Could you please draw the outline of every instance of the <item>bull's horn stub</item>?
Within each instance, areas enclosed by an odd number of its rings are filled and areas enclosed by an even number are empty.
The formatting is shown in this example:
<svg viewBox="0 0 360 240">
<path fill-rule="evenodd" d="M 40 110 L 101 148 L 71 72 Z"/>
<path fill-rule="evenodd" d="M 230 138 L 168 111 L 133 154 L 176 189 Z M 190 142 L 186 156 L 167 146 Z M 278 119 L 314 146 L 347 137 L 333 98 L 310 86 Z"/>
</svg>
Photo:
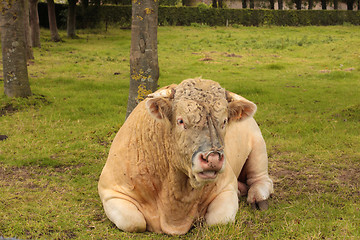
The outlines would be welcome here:
<svg viewBox="0 0 360 240">
<path fill-rule="evenodd" d="M 165 89 L 158 91 L 155 92 L 148 95 L 147 94 L 147 98 L 158 98 L 162 97 L 169 98 L 173 98 L 174 94 L 175 94 L 175 90 L 172 88 L 168 89 Z"/>
</svg>

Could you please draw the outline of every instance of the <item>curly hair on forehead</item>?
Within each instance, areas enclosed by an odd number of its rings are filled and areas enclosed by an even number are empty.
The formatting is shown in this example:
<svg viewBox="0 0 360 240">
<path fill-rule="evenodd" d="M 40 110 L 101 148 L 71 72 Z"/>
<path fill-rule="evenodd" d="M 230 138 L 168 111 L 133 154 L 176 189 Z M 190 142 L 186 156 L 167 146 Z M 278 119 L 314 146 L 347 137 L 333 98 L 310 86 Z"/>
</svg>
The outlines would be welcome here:
<svg viewBox="0 0 360 240">
<path fill-rule="evenodd" d="M 193 79 L 188 79 L 184 81 L 175 88 L 176 92 L 174 98 L 175 99 L 181 100 L 185 99 L 194 100 L 201 102 L 208 103 L 214 103 L 218 99 L 222 99 L 226 97 L 225 90 L 216 82 L 199 78 Z"/>
</svg>

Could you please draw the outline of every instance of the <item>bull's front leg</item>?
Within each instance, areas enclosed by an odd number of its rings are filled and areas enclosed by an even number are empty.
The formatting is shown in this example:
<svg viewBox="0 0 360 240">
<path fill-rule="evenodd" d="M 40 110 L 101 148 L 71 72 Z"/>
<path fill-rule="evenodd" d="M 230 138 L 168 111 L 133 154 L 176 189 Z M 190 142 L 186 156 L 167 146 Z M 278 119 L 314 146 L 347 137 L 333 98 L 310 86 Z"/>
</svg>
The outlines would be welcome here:
<svg viewBox="0 0 360 240">
<path fill-rule="evenodd" d="M 107 200 L 103 202 L 105 212 L 109 219 L 120 229 L 127 232 L 144 232 L 146 229 L 146 221 L 143 215 L 134 204 L 126 200 L 117 198 L 112 198 Z"/>
<path fill-rule="evenodd" d="M 221 193 L 211 202 L 207 210 L 207 212 L 205 216 L 206 223 L 209 225 L 213 225 L 230 223 L 235 221 L 235 217 L 238 210 L 238 199 L 237 194 L 235 190 L 229 190 Z"/>
<path fill-rule="evenodd" d="M 246 183 L 249 188 L 247 196 L 247 202 L 255 208 L 257 207 L 261 210 L 265 210 L 268 208 L 268 204 L 267 200 L 273 192 L 273 183 L 268 174 L 268 161 L 265 142 L 262 136 L 258 135 L 253 139 L 251 152 L 241 172 L 239 179 L 246 179 Z"/>
</svg>

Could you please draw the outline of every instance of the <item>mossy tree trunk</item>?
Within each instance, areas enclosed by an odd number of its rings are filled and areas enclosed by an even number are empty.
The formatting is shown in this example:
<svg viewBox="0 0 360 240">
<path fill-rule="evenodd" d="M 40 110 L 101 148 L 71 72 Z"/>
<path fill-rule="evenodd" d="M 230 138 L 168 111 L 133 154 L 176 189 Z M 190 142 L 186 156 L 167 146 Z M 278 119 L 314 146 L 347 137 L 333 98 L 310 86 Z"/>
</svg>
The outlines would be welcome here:
<svg viewBox="0 0 360 240">
<path fill-rule="evenodd" d="M 48 15 L 49 21 L 49 26 L 51 34 L 51 40 L 55 42 L 57 42 L 61 41 L 60 34 L 59 36 L 56 20 L 55 7 L 54 0 L 47 0 Z"/>
<path fill-rule="evenodd" d="M 71 38 L 75 38 L 76 36 L 76 31 L 75 33 L 76 25 L 76 6 L 77 0 L 68 0 L 69 5 L 68 6 L 67 26 L 67 36 Z"/>
<path fill-rule="evenodd" d="M 159 71 L 158 61 L 157 44 L 158 7 L 158 0 L 132 0 L 132 15 L 131 38 L 130 63 L 130 83 L 129 94 L 126 117 L 126 119 L 140 101 L 144 100 L 147 95 L 157 90 L 158 85 Z"/>
<path fill-rule="evenodd" d="M 4 91 L 7 96 L 12 97 L 26 97 L 32 95 L 28 78 L 26 54 L 25 32 L 24 27 L 24 0 L 2 0 L 0 8 L 1 43 L 2 49 L 3 70 L 4 80 Z"/>
<path fill-rule="evenodd" d="M 30 6 L 29 16 L 30 22 L 30 28 L 31 42 L 31 46 L 34 47 L 40 47 L 40 28 L 39 24 L 38 7 L 38 0 L 29 0 Z"/>
</svg>

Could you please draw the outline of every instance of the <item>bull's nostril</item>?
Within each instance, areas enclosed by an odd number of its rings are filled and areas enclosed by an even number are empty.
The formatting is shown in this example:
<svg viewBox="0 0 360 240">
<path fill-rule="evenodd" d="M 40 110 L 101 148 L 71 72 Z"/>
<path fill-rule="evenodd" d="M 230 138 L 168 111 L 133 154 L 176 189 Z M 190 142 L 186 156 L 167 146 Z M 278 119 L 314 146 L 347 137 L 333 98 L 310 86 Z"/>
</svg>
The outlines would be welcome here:
<svg viewBox="0 0 360 240">
<path fill-rule="evenodd" d="M 206 155 L 201 154 L 201 160 L 205 162 L 208 162 L 208 155 L 204 156 Z"/>
</svg>

